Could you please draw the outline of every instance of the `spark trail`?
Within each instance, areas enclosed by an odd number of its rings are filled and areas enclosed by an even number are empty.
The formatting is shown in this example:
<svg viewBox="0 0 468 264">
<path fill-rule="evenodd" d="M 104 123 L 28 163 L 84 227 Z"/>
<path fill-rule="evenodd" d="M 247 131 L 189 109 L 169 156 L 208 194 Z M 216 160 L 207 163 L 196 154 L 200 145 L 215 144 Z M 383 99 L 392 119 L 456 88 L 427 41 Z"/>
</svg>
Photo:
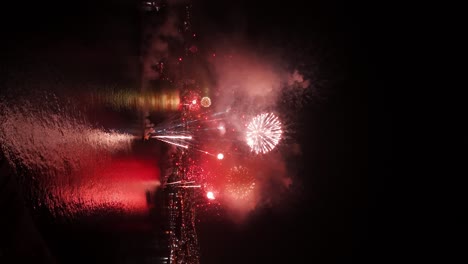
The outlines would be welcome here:
<svg viewBox="0 0 468 264">
<path fill-rule="evenodd" d="M 281 138 L 282 132 L 281 124 L 278 118 L 274 114 L 270 113 L 264 113 L 258 115 L 254 117 L 247 127 L 246 139 L 247 143 L 253 152 L 257 154 L 261 153 L 265 154 L 275 148 Z"/>
</svg>

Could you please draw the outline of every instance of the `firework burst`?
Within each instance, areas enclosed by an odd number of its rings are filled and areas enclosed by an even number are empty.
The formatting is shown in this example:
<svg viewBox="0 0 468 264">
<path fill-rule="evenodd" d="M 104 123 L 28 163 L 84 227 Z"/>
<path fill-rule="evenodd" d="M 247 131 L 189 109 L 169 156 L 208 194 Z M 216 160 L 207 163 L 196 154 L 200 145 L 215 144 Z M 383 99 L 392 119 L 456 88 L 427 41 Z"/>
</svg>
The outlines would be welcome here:
<svg viewBox="0 0 468 264">
<path fill-rule="evenodd" d="M 281 123 L 275 115 L 271 113 L 264 113 L 258 115 L 254 117 L 247 127 L 246 139 L 247 143 L 251 149 L 251 151 L 257 154 L 261 153 L 265 154 L 275 148 L 281 138 L 282 132 Z"/>
<path fill-rule="evenodd" d="M 211 104 L 211 99 L 208 97 L 203 97 L 201 100 L 201 105 L 206 108 L 210 106 Z"/>
<path fill-rule="evenodd" d="M 255 188 L 255 181 L 249 170 L 245 167 L 241 166 L 235 166 L 230 169 L 227 176 L 226 193 L 231 199 L 238 200 L 246 200 L 250 198 Z"/>
</svg>

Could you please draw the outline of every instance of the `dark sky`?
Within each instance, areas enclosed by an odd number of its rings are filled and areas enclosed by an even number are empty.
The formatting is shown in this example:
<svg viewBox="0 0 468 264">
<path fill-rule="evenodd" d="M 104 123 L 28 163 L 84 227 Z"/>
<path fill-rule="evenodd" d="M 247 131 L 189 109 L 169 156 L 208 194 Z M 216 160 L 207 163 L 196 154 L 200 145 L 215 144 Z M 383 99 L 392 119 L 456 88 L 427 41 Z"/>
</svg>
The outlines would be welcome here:
<svg viewBox="0 0 468 264">
<path fill-rule="evenodd" d="M 387 67 L 384 62 L 390 57 L 390 44 L 386 42 L 390 36 L 388 14 L 383 7 L 364 2 L 318 1 L 204 1 L 198 5 L 194 0 L 194 19 L 203 16 L 194 26 L 203 26 L 206 32 L 242 33 L 253 46 L 267 41 L 274 48 L 298 49 L 294 56 L 301 58 L 317 58 L 320 77 L 328 82 L 324 87 L 325 100 L 306 104 L 298 114 L 298 120 L 303 124 L 297 135 L 304 154 L 297 160 L 298 180 L 292 188 L 298 191 L 287 205 L 256 210 L 243 226 L 239 226 L 226 219 L 207 221 L 200 226 L 199 235 L 201 247 L 202 263 L 307 263 L 358 263 L 377 257 L 376 262 L 384 262 L 378 254 L 380 240 L 376 222 L 377 195 L 383 191 L 383 178 L 390 176 L 389 158 L 391 154 L 391 117 L 384 109 L 388 103 L 384 88 Z M 2 72 L 11 65 L 34 62 L 38 65 L 50 64 L 69 65 L 63 61 L 70 60 L 70 70 L 78 80 L 83 76 L 92 80 L 107 82 L 117 79 L 133 78 L 112 75 L 124 69 L 121 56 L 130 57 L 138 54 L 138 36 L 133 33 L 133 27 L 139 27 L 136 12 L 129 12 L 132 1 L 110 1 L 64 1 L 59 3 L 37 1 L 33 4 L 15 3 L 1 8 L 2 45 Z M 92 76 L 90 67 L 102 68 L 109 66 L 109 75 Z M 378 144 L 377 152 L 369 157 L 371 140 Z M 96 60 L 104 63 L 96 65 L 87 65 L 85 55 Z M 51 62 L 43 61 L 50 57 Z M 378 132 L 379 136 L 370 137 Z"/>
</svg>

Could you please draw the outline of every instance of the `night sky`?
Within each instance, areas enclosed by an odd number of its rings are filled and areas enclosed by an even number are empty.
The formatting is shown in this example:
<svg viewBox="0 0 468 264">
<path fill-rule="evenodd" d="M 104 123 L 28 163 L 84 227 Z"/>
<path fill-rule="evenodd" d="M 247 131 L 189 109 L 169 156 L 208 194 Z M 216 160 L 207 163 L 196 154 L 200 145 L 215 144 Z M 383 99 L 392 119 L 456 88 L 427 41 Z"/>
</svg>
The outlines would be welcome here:
<svg viewBox="0 0 468 264">
<path fill-rule="evenodd" d="M 300 130 L 297 138 L 303 148 L 302 157 L 297 160 L 298 177 L 292 187 L 295 199 L 276 207 L 258 209 L 241 227 L 224 220 L 214 221 L 202 226 L 200 232 L 203 259 L 210 263 L 353 263 L 373 260 L 376 249 L 370 249 L 373 216 L 380 181 L 386 172 L 386 168 L 370 178 L 368 150 L 369 146 L 369 93 L 380 92 L 373 61 L 382 28 L 368 21 L 370 17 L 354 3 L 350 5 L 332 1 L 311 1 L 307 7 L 301 3 L 287 2 L 237 2 L 231 6 L 214 1 L 213 5 L 207 8 L 207 19 L 213 21 L 211 31 L 226 30 L 233 34 L 243 33 L 254 45 L 265 42 L 276 48 L 286 49 L 293 46 L 287 53 L 296 55 L 299 61 L 316 59 L 321 77 L 327 83 L 321 88 L 326 100 L 318 100 L 301 109 L 299 116 Z M 387 143 L 381 143 L 384 149 Z M 293 49 L 303 50 L 298 52 Z"/>
<path fill-rule="evenodd" d="M 390 47 L 386 40 L 389 26 L 386 13 L 381 6 L 372 6 L 368 3 L 347 3 L 320 0 L 307 2 L 299 1 L 210 1 L 194 2 L 193 25 L 206 35 L 240 35 L 250 46 L 292 57 L 297 62 L 317 75 L 320 98 L 313 98 L 301 107 L 295 116 L 298 130 L 294 136 L 301 147 L 302 154 L 293 165 L 297 172 L 288 196 L 274 206 L 264 206 L 256 210 L 241 224 L 235 223 L 223 216 L 201 221 L 198 231 L 201 250 L 201 263 L 341 263 L 384 262 L 385 258 L 379 254 L 382 232 L 376 223 L 377 219 L 378 194 L 383 192 L 383 179 L 390 175 L 391 117 L 384 109 L 388 103 L 384 89 L 385 62 L 391 53 L 384 52 Z M 74 83 L 128 83 L 138 77 L 137 71 L 132 72 L 128 62 L 134 60 L 139 52 L 139 29 L 138 10 L 132 10 L 132 0 L 110 1 L 85 1 L 17 3 L 2 7 L 0 16 L 2 32 L 0 75 L 15 71 L 36 72 L 39 76 L 50 67 L 56 71 L 58 65 Z M 377 146 L 375 150 L 370 149 L 371 138 Z"/>
</svg>

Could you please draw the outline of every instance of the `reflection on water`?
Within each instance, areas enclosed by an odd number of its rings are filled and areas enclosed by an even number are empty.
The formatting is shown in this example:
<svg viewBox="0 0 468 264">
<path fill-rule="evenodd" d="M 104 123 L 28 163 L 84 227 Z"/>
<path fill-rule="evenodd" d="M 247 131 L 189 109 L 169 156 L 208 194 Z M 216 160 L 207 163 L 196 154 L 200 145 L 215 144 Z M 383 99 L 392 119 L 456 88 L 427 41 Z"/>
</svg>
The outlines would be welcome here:
<svg viewBox="0 0 468 264">
<path fill-rule="evenodd" d="M 110 208 L 127 211 L 142 210 L 146 203 L 144 195 L 145 190 L 155 188 L 159 183 L 157 177 L 158 171 L 154 161 L 132 159 L 121 157 L 130 155 L 132 141 L 135 136 L 94 128 L 87 124 L 84 118 L 79 117 L 56 100 L 45 97 L 40 99 L 30 100 L 24 99 L 13 103 L 5 101 L 0 103 L 1 117 L 1 131 L 0 142 L 5 155 L 14 167 L 25 175 L 30 175 L 32 179 L 33 195 L 37 202 L 36 206 L 44 205 L 56 216 L 72 218 L 74 214 L 82 212 L 90 213 L 98 209 Z"/>
<path fill-rule="evenodd" d="M 77 108 L 67 104 L 53 95 L 44 93 L 39 95 L 10 99 L 0 97 L 0 142 L 2 154 L 14 172 L 15 181 L 21 183 L 20 187 L 27 204 L 50 247 L 55 248 L 54 254 L 62 254 L 61 260 L 68 261 L 81 255 L 83 259 L 90 257 L 107 259 L 123 257 L 113 251 L 126 247 L 138 240 L 142 244 L 153 244 L 154 236 L 150 231 L 155 229 L 145 216 L 148 216 L 148 192 L 154 192 L 159 185 L 159 170 L 155 156 L 143 155 L 138 147 L 141 143 L 135 136 L 90 125 Z M 70 259 L 64 258 L 70 251 L 79 250 Z M 102 254 L 92 251 L 102 247 Z M 125 222 L 132 214 L 133 220 Z"/>
</svg>

